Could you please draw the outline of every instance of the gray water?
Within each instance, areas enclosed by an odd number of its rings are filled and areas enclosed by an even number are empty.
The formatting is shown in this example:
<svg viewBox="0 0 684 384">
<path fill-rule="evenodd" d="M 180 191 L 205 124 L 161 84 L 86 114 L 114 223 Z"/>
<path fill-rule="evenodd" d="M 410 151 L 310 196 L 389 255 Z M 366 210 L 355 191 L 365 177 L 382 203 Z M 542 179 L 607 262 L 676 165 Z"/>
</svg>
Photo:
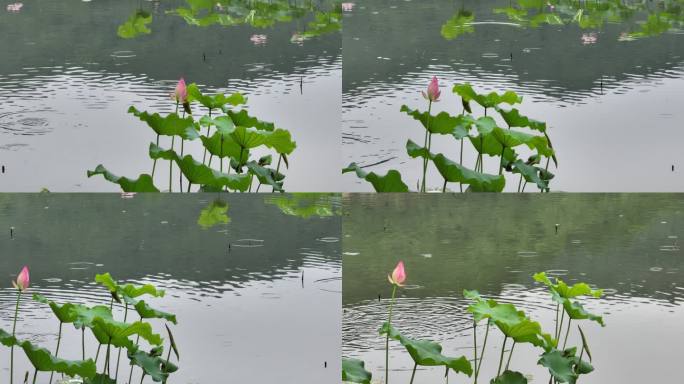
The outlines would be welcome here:
<svg viewBox="0 0 684 384">
<path fill-rule="evenodd" d="M 494 9 L 536 3 L 501 0 L 425 0 L 360 0 L 344 19 L 343 142 L 341 168 L 354 161 L 372 171 L 383 174 L 390 169 L 400 170 L 407 185 L 414 190 L 422 171 L 422 162 L 408 158 L 405 148 L 407 138 L 422 145 L 424 130 L 416 121 L 399 111 L 402 104 L 423 110 L 429 107 L 419 92 L 425 90 L 433 75 L 441 81 L 442 100 L 433 105 L 433 114 L 443 110 L 455 115 L 461 113 L 460 99 L 450 91 L 455 83 L 469 82 L 480 92 L 514 90 L 524 97 L 521 114 L 547 122 L 551 139 L 558 156 L 559 166 L 550 170 L 557 175 L 550 185 L 552 190 L 579 192 L 601 191 L 614 192 L 654 191 L 663 192 L 684 190 L 684 158 L 681 152 L 684 93 L 684 38 L 680 22 L 659 34 L 633 39 L 628 38 L 630 33 L 639 31 L 644 21 L 661 13 L 663 2 L 638 1 L 618 2 L 634 5 L 637 11 L 604 19 L 602 25 L 583 29 L 577 24 L 532 26 L 528 23 L 512 20 Z M 441 32 L 449 20 L 463 10 L 474 14 L 471 31 L 449 40 Z M 434 137 L 433 150 L 458 161 L 458 143 L 452 138 Z M 593 5 L 598 2 L 552 1 L 559 6 L 552 11 L 544 0 L 537 9 L 530 10 L 530 14 L 542 13 L 561 14 L 561 4 L 575 12 L 577 4 Z M 343 175 L 344 191 L 371 191 L 371 185 L 359 180 L 352 174 Z M 428 188 L 442 188 L 442 180 L 437 171 L 431 166 Z M 472 169 L 475 162 L 475 151 L 466 149 L 463 164 Z M 485 170 L 496 174 L 497 160 L 485 159 Z M 517 180 L 508 179 L 506 191 L 516 190 Z M 562 17 L 572 20 L 572 13 L 565 12 Z M 674 8 L 682 2 L 669 2 Z M 474 112 L 482 114 L 478 106 Z"/>
<path fill-rule="evenodd" d="M 585 383 L 635 383 L 672 381 L 678 375 L 679 357 L 684 350 L 684 307 L 684 261 L 679 242 L 684 233 L 684 201 L 680 195 L 596 194 L 502 195 L 354 195 L 344 198 L 345 218 L 343 225 L 343 356 L 363 359 L 375 382 L 384 382 L 384 339 L 377 334 L 381 324 L 386 321 L 391 287 L 386 278 L 400 259 L 406 263 L 406 287 L 398 290 L 391 323 L 406 336 L 433 340 L 444 345 L 444 355 L 472 357 L 472 318 L 464 311 L 469 302 L 462 297 L 462 289 L 477 289 L 485 296 L 513 304 L 541 323 L 544 330 L 553 333 L 555 306 L 546 290 L 532 280 L 532 274 L 543 271 L 571 283 L 582 281 L 606 290 L 603 298 L 583 300 L 588 311 L 604 316 L 606 327 L 584 321 L 580 324 L 586 333 L 596 371 L 580 379 Z M 518 343 L 509 368 L 528 374 L 532 383 L 548 383 L 548 372 L 536 365 L 540 351 Z M 390 382 L 408 383 L 414 363 L 400 344 L 390 342 Z M 495 375 L 503 338 L 492 329 L 479 380 L 486 382 Z M 444 383 L 444 369 L 419 367 L 414 383 Z M 568 337 L 568 345 L 582 345 L 575 327 Z M 450 383 L 473 382 L 451 373 Z M 478 342 L 481 347 L 485 332 L 484 323 L 478 328 Z"/>
<path fill-rule="evenodd" d="M 102 2 L 27 0 L 19 12 L 7 12 L 3 3 L 0 12 L 0 48 L 5 54 L 0 62 L 0 164 L 5 165 L 5 173 L 0 175 L 0 189 L 13 192 L 38 192 L 43 188 L 60 192 L 118 191 L 119 187 L 99 177 L 88 179 L 85 172 L 102 163 L 116 174 L 131 177 L 152 172 L 147 147 L 155 138 L 154 132 L 127 112 L 129 106 L 160 113 L 174 112 L 175 104 L 168 98 L 179 78 L 198 83 L 204 92 L 243 92 L 248 98 L 248 109 L 251 114 L 290 131 L 299 146 L 291 156 L 285 187 L 288 191 L 337 191 L 339 141 L 329 139 L 338 137 L 341 108 L 341 37 L 338 31 L 301 41 L 292 38 L 307 29 L 314 16 L 311 12 L 297 11 L 311 4 L 323 10 L 331 8 L 329 2 L 272 1 L 293 7 L 291 21 L 275 21 L 272 26 L 261 28 L 248 25 L 200 27 L 186 23 L 184 19 L 168 12 L 187 4 L 183 1 L 124 1 Z M 151 32 L 131 39 L 119 38 L 116 30 L 139 8 L 152 15 Z M 202 153 L 200 143 L 194 143 L 184 148 L 197 159 Z M 166 175 L 158 173 L 156 185 L 165 185 Z M 222 2 L 242 4 L 244 0 Z"/>
<path fill-rule="evenodd" d="M 333 382 L 339 378 L 341 273 L 339 201 L 336 196 L 300 197 L 286 195 L 276 200 L 258 195 L 224 196 L 201 194 L 177 196 L 136 195 L 132 198 L 123 198 L 118 194 L 14 194 L 0 196 L 0 262 L 4 281 L 0 290 L 0 326 L 10 332 L 16 297 L 11 281 L 23 265 L 29 265 L 31 276 L 29 294 L 40 293 L 59 303 L 68 301 L 90 304 L 109 304 L 109 291 L 93 282 L 95 274 L 109 272 L 117 279 L 137 284 L 151 283 L 167 291 L 164 298 L 146 300 L 150 305 L 177 315 L 178 326 L 171 326 L 180 352 L 179 370 L 169 380 L 178 383 L 243 382 L 250 383 L 289 382 L 314 383 Z M 18 337 L 54 351 L 59 325 L 48 307 L 23 298 L 16 332 Z M 80 332 L 65 324 L 59 356 L 70 359 L 81 359 Z M 198 225 L 199 213 L 218 199 L 228 204 L 228 223 Z M 21 349 L 15 351 L 15 383 L 30 367 Z M 6 383 L 9 375 L 9 349 L 0 349 L 0 375 Z M 293 215 L 293 210 L 280 210 L 281 207 L 314 207 L 320 215 Z M 86 356 L 94 357 L 97 345 L 93 336 L 86 332 Z M 129 370 L 123 353 L 118 382 L 127 382 Z M 162 323 L 153 322 L 155 331 L 166 337 Z M 37 383 L 48 383 L 49 374 L 39 374 Z M 123 308 L 116 308 L 115 318 L 123 319 Z M 140 382 L 140 370 L 134 372 L 132 383 Z M 101 371 L 105 359 L 100 355 L 98 366 Z"/>
</svg>

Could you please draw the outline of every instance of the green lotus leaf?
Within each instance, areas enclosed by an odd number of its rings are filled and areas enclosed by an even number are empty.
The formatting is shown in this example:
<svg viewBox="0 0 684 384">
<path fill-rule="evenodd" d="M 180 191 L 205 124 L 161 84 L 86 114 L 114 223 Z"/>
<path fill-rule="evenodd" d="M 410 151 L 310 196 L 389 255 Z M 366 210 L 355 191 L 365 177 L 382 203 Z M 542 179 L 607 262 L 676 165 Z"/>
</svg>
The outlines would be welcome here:
<svg viewBox="0 0 684 384">
<path fill-rule="evenodd" d="M 442 349 L 441 345 L 435 342 L 427 340 L 417 340 L 406 337 L 401 334 L 392 326 L 385 321 L 379 331 L 380 335 L 385 335 L 389 334 L 389 337 L 400 342 L 406 349 L 416 364 L 422 366 L 445 366 L 453 370 L 458 373 L 463 373 L 469 376 L 472 376 L 472 368 L 470 363 L 466 357 L 462 356 L 458 358 L 454 358 L 445 356 L 441 353 Z"/>
<path fill-rule="evenodd" d="M 126 22 L 119 26 L 117 32 L 118 36 L 125 39 L 130 39 L 142 34 L 148 34 L 152 31 L 147 27 L 152 21 L 152 16 L 149 12 L 139 9 L 128 18 Z"/>
<path fill-rule="evenodd" d="M 563 307 L 570 318 L 574 320 L 582 320 L 586 319 L 597 322 L 602 326 L 605 326 L 604 322 L 602 317 L 597 315 L 592 314 L 585 310 L 582 304 L 576 301 L 571 303 L 570 299 L 565 299 L 563 303 Z"/>
<path fill-rule="evenodd" d="M 150 143 L 148 151 L 149 157 L 154 160 L 162 159 L 165 160 L 175 161 L 178 157 L 177 153 L 173 150 L 170 149 L 166 150 L 159 146 L 154 143 Z"/>
<path fill-rule="evenodd" d="M 147 284 L 136 286 L 132 284 L 119 285 L 108 272 L 103 274 L 97 274 L 95 277 L 95 282 L 99 283 L 105 287 L 111 292 L 115 292 L 130 298 L 136 298 L 145 295 L 150 295 L 154 297 L 164 297 L 165 291 L 157 288 L 153 285 Z"/>
<path fill-rule="evenodd" d="M 33 300 L 41 303 L 49 305 L 52 311 L 61 323 L 73 323 L 77 318 L 77 314 L 75 310 L 76 305 L 71 303 L 66 303 L 60 306 L 60 305 L 54 302 L 49 300 L 45 297 L 39 294 L 33 294 Z"/>
<path fill-rule="evenodd" d="M 512 7 L 505 7 L 501 8 L 494 8 L 493 11 L 494 14 L 505 14 L 510 21 L 523 25 L 527 24 L 528 20 L 527 17 L 528 11 L 524 9 L 520 9 Z"/>
<path fill-rule="evenodd" d="M 108 376 L 104 374 L 100 374 L 98 373 L 92 378 L 86 378 L 83 380 L 83 384 L 116 384 L 116 381 Z"/>
<path fill-rule="evenodd" d="M 547 127 L 545 122 L 534 120 L 520 114 L 519 110 L 514 108 L 507 110 L 497 107 L 496 109 L 502 117 L 509 127 L 519 127 L 523 128 L 526 127 L 540 132 L 545 133 Z"/>
<path fill-rule="evenodd" d="M 142 319 L 146 319 L 155 318 L 164 319 L 174 324 L 177 324 L 176 316 L 173 314 L 155 309 L 149 306 L 145 301 L 141 300 L 135 304 L 134 308 Z"/>
<path fill-rule="evenodd" d="M 372 184 L 376 192 L 408 192 L 408 186 L 402 181 L 400 172 L 391 169 L 385 176 L 380 176 L 373 172 L 369 173 L 365 171 L 355 163 L 352 163 L 342 170 L 342 173 L 355 172 L 358 177 L 367 181 Z"/>
<path fill-rule="evenodd" d="M 90 328 L 94 327 L 94 322 L 93 322 L 95 318 L 100 318 L 109 320 L 113 320 L 112 314 L 110 309 L 106 306 L 101 305 L 92 307 L 88 307 L 84 305 L 76 305 L 72 308 L 75 315 L 75 319 L 73 323 L 75 328 L 80 329 L 85 327 Z"/>
<path fill-rule="evenodd" d="M 569 286 L 562 280 L 558 278 L 555 278 L 556 284 L 553 284 L 547 276 L 545 272 L 541 272 L 532 276 L 534 280 L 543 284 L 558 294 L 561 298 L 565 298 L 569 299 L 581 296 L 589 296 L 597 298 L 601 297 L 603 290 L 600 289 L 594 290 L 587 284 L 582 282 Z"/>
<path fill-rule="evenodd" d="M 420 146 L 416 143 L 409 139 L 406 145 L 407 154 L 412 158 L 420 157 L 430 159 L 432 159 L 434 155 L 428 151 L 428 149 Z"/>
<path fill-rule="evenodd" d="M 577 381 L 578 375 L 574 370 L 575 363 L 572 356 L 565 356 L 563 352 L 553 349 L 542 354 L 538 362 L 541 365 L 547 368 L 556 381 L 562 383 L 569 383 L 573 384 Z"/>
<path fill-rule="evenodd" d="M 205 107 L 211 109 L 220 109 L 227 104 L 234 106 L 244 104 L 248 101 L 241 93 L 235 93 L 228 96 L 222 93 L 211 95 L 206 95 L 201 93 L 196 83 L 192 83 L 187 87 L 188 97 L 189 101 L 197 101 Z"/>
<path fill-rule="evenodd" d="M 18 340 L 8 332 L 4 331 L 4 329 L 0 329 L 0 343 L 1 343 L 5 346 L 10 347 L 19 344 Z"/>
<path fill-rule="evenodd" d="M 530 26 L 534 28 L 544 24 L 547 25 L 564 25 L 563 20 L 557 15 L 553 13 L 541 13 L 536 15 L 535 15 L 530 18 Z"/>
<path fill-rule="evenodd" d="M 108 318 L 96 317 L 92 320 L 93 327 L 91 329 L 94 335 L 101 344 L 111 344 L 118 347 L 129 348 L 133 345 L 128 338 L 133 335 L 138 335 L 153 345 L 161 345 L 162 341 L 160 335 L 153 333 L 150 324 L 139 321 L 132 323 L 127 323 L 119 322 Z"/>
<path fill-rule="evenodd" d="M 465 289 L 464 288 L 463 293 L 464 298 L 475 301 L 478 300 L 482 300 L 482 298 L 480 294 L 477 290 L 469 290 Z"/>
<path fill-rule="evenodd" d="M 102 165 L 100 164 L 93 170 L 88 170 L 87 175 L 89 178 L 95 175 L 102 175 L 107 180 L 120 186 L 124 192 L 159 192 L 159 190 L 155 187 L 151 176 L 147 174 L 142 174 L 136 179 L 132 179 L 115 175 L 109 171 Z"/>
<path fill-rule="evenodd" d="M 478 153 L 482 153 L 494 157 L 501 157 L 503 151 L 503 157 L 505 161 L 512 162 L 516 160 L 518 156 L 514 149 L 510 147 L 504 148 L 500 141 L 496 139 L 492 133 L 489 134 L 481 135 L 474 137 L 470 135 L 469 139 Z"/>
<path fill-rule="evenodd" d="M 199 121 L 200 125 L 205 127 L 214 126 L 217 132 L 223 133 L 225 135 L 229 135 L 234 130 L 235 126 L 232 120 L 229 116 L 218 116 L 216 117 L 202 116 Z"/>
<path fill-rule="evenodd" d="M 241 155 L 241 163 L 243 164 L 247 162 L 249 158 L 249 149 L 244 149 L 235 141 L 231 135 L 222 135 L 221 132 L 216 132 L 210 137 L 201 136 L 201 139 L 206 149 L 213 155 L 222 158 L 230 157 L 237 160 Z"/>
<path fill-rule="evenodd" d="M 265 122 L 258 119 L 249 115 L 246 110 L 241 110 L 237 112 L 231 110 L 227 110 L 226 113 L 231 118 L 235 125 L 247 128 L 256 128 L 257 130 L 268 131 L 270 132 L 275 130 L 275 125 L 269 122 Z"/>
<path fill-rule="evenodd" d="M 342 358 L 342 381 L 363 384 L 371 384 L 372 374 L 365 370 L 365 364 L 362 360 L 350 358 Z"/>
<path fill-rule="evenodd" d="M 191 155 L 187 155 L 181 159 L 176 159 L 177 163 L 183 174 L 191 183 L 216 188 L 228 187 L 229 189 L 244 192 L 248 189 L 252 175 L 246 174 L 228 174 L 217 171 L 193 159 Z"/>
<path fill-rule="evenodd" d="M 277 129 L 266 136 L 266 140 L 264 144 L 268 147 L 273 149 L 279 154 L 291 154 L 296 147 L 296 143 L 292 140 L 290 132 L 286 130 L 282 129 Z"/>
<path fill-rule="evenodd" d="M 143 121 L 159 135 L 170 136 L 179 136 L 187 140 L 192 140 L 198 138 L 198 127 L 192 117 L 181 118 L 176 113 L 172 113 L 163 118 L 157 113 L 151 114 L 139 111 L 134 107 L 130 106 L 128 112 L 139 118 L 142 122 Z"/>
<path fill-rule="evenodd" d="M 490 384 L 527 384 L 528 382 L 526 377 L 522 373 L 506 370 L 498 377 L 490 381 Z"/>
<path fill-rule="evenodd" d="M 546 137 L 533 135 L 513 129 L 504 129 L 499 127 L 495 127 L 492 132 L 492 136 L 503 146 L 507 148 L 513 148 L 523 144 L 532 150 L 536 150 L 538 154 L 547 157 L 551 157 L 554 153 L 553 149 L 550 147 Z"/>
<path fill-rule="evenodd" d="M 435 134 L 451 134 L 458 137 L 464 137 L 463 132 L 467 132 L 473 123 L 473 119 L 468 115 L 459 115 L 455 117 L 450 115 L 446 112 L 441 112 L 436 115 L 428 115 L 428 111 L 422 112 L 417 110 L 411 109 L 407 105 L 402 105 L 400 111 L 405 113 L 411 116 L 422 124 L 424 128 Z"/>
<path fill-rule="evenodd" d="M 447 40 L 451 40 L 455 39 L 461 35 L 466 34 L 473 33 L 475 28 L 471 25 L 474 20 L 474 16 L 471 11 L 464 10 L 460 10 L 441 27 L 441 35 Z"/>
<path fill-rule="evenodd" d="M 453 92 L 459 95 L 466 102 L 474 101 L 485 108 L 493 108 L 503 103 L 511 105 L 522 103 L 522 98 L 512 91 L 507 91 L 501 94 L 494 92 L 485 95 L 476 93 L 470 84 L 466 83 L 467 84 L 456 84 L 453 88 Z"/>
<path fill-rule="evenodd" d="M 261 166 L 257 163 L 253 161 L 251 161 L 245 164 L 250 173 L 256 176 L 260 183 L 265 185 L 269 185 L 273 187 L 275 191 L 282 192 L 283 190 L 282 186 L 283 184 L 283 180 L 285 176 L 273 169 L 268 168 Z"/>
<path fill-rule="evenodd" d="M 432 159 L 438 170 L 444 179 L 450 182 L 459 182 L 470 186 L 469 190 L 476 192 L 501 192 L 505 186 L 505 179 L 503 175 L 494 175 L 477 172 L 467 168 L 447 158 L 442 154 L 437 154 Z"/>
<path fill-rule="evenodd" d="M 539 189 L 544 190 L 548 189 L 548 180 L 543 178 L 542 173 L 543 169 L 527 163 L 519 159 L 518 158 L 515 162 L 511 163 L 511 172 L 521 174 L 527 183 L 532 183 L 537 185 Z M 553 174 L 549 174 L 548 176 L 553 177 Z"/>
<path fill-rule="evenodd" d="M 227 214 L 229 206 L 226 202 L 219 200 L 215 200 L 208 206 L 204 208 L 201 212 L 197 222 L 203 229 L 207 229 L 219 224 L 226 224 L 231 221 Z"/>
<path fill-rule="evenodd" d="M 41 371 L 50 371 L 64 374 L 70 376 L 79 376 L 83 378 L 93 378 L 96 373 L 96 366 L 94 361 L 90 359 L 84 361 L 66 360 L 55 357 L 46 349 L 37 347 L 26 341 L 25 341 L 20 344 L 26 355 L 36 370 Z"/>
<path fill-rule="evenodd" d="M 154 353 L 148 353 L 141 350 L 136 350 L 134 351 L 128 350 L 128 358 L 131 360 L 132 364 L 138 366 L 144 371 L 145 375 L 149 376 L 156 382 L 165 382 L 169 376 L 169 372 L 164 367 L 166 361 Z M 173 366 L 174 370 L 175 372 L 175 366 Z"/>
<path fill-rule="evenodd" d="M 254 128 L 249 128 L 242 126 L 237 126 L 233 132 L 230 135 L 237 144 L 242 148 L 249 149 L 257 147 L 263 145 L 267 142 L 268 131 L 262 131 L 258 129 Z"/>
</svg>

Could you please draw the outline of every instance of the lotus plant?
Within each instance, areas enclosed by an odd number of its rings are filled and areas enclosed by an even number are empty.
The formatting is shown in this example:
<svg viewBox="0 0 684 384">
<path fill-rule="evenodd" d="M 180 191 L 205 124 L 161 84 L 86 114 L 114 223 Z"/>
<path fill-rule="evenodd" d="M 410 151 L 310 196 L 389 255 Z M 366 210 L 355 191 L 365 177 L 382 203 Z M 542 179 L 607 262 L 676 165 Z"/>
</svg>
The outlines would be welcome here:
<svg viewBox="0 0 684 384">
<path fill-rule="evenodd" d="M 17 280 L 12 282 L 13 287 L 17 290 L 17 300 L 15 310 L 12 332 L 12 337 L 14 338 L 16 334 L 16 324 L 18 315 L 21 296 L 28 288 L 30 283 L 30 278 L 28 266 L 24 266 L 21 270 L 16 279 Z M 14 345 L 11 346 L 10 365 L 10 384 L 14 383 L 13 382 L 13 374 L 14 352 Z"/>
<path fill-rule="evenodd" d="M 388 275 L 388 280 L 392 286 L 392 292 L 389 309 L 388 322 L 388 328 L 392 329 L 391 328 L 392 311 L 397 287 L 402 287 L 404 282 L 406 279 L 406 274 L 403 261 L 399 261 L 398 263 L 390 275 Z M 389 360 L 389 345 L 390 331 L 387 332 L 386 340 L 385 383 L 388 384 Z"/>
<path fill-rule="evenodd" d="M 101 165 L 87 172 L 88 176 L 101 175 L 107 180 L 117 184 L 126 192 L 157 192 L 161 190 L 154 185 L 154 176 L 157 159 L 169 160 L 169 193 L 173 187 L 173 164 L 178 165 L 180 191 L 190 192 L 194 183 L 202 191 L 227 191 L 251 192 L 254 184 L 257 192 L 264 183 L 270 186 L 274 192 L 283 192 L 284 176 L 281 165 L 289 168 L 288 156 L 296 149 L 296 144 L 289 131 L 276 127 L 274 123 L 262 121 L 251 115 L 241 107 L 248 101 L 241 93 L 208 95 L 202 93 L 196 84 L 186 84 L 184 79 L 180 79 L 171 95 L 176 104 L 176 111 L 165 116 L 136 109 L 133 105 L 127 111 L 145 123 L 156 133 L 156 142 L 149 143 L 148 154 L 153 161 L 152 174 L 142 174 L 135 179 L 115 175 Z M 201 161 L 184 152 L 185 141 L 198 143 L 205 149 Z M 192 112 L 192 104 L 199 104 L 208 111 L 208 115 L 197 117 Z M 171 136 L 171 149 L 160 147 L 160 136 Z M 252 152 L 258 150 L 269 151 L 257 159 L 251 158 Z M 181 141 L 180 153 L 174 147 L 176 135 Z M 279 156 L 275 168 L 270 168 L 275 156 Z M 180 105 L 184 112 L 179 116 Z M 187 179 L 187 190 L 183 185 Z"/>
</svg>

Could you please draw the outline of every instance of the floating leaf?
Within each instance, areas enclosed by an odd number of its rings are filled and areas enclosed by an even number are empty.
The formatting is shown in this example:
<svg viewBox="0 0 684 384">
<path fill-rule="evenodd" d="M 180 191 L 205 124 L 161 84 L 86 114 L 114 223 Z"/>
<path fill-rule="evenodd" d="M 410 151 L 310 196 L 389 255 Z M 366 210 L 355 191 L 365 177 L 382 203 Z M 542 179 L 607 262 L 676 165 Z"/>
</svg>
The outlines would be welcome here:
<svg viewBox="0 0 684 384">
<path fill-rule="evenodd" d="M 408 186 L 402 181 L 400 172 L 391 169 L 386 175 L 382 176 L 378 175 L 373 172 L 369 173 L 365 171 L 355 163 L 351 163 L 350 165 L 342 170 L 342 173 L 355 172 L 358 177 L 370 182 L 373 186 L 376 192 L 408 192 Z"/>
<path fill-rule="evenodd" d="M 365 363 L 361 360 L 350 358 L 342 358 L 342 381 L 363 384 L 371 384 L 372 374 L 365 370 Z"/>
<path fill-rule="evenodd" d="M 142 174 L 136 179 L 132 179 L 115 175 L 109 171 L 102 165 L 100 164 L 93 171 L 88 170 L 87 175 L 89 178 L 95 175 L 102 175 L 107 180 L 120 186 L 124 192 L 159 192 L 159 190 L 155 187 L 151 176 L 147 174 Z"/>
</svg>

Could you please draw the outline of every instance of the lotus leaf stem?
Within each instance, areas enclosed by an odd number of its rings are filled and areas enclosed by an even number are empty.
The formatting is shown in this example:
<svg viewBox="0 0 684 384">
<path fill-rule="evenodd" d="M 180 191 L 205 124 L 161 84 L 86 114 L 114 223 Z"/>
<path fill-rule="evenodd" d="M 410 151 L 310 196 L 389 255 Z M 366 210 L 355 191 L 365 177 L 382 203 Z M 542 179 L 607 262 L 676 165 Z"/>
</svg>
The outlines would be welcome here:
<svg viewBox="0 0 684 384">
<path fill-rule="evenodd" d="M 15 314 L 13 324 L 12 332 L 12 336 L 14 337 L 16 333 L 16 325 L 19 308 L 22 291 L 18 290 L 17 300 L 15 310 Z M 13 365 L 14 347 L 14 343 L 11 347 L 10 368 L 10 384 L 14 383 L 13 382 Z"/>
<path fill-rule="evenodd" d="M 388 324 L 388 328 L 386 338 L 386 342 L 385 377 L 385 384 L 389 383 L 388 382 L 389 362 L 389 340 L 391 329 L 391 325 L 392 309 L 395 298 L 395 296 L 397 285 L 393 284 L 393 288 L 392 293 L 389 309 Z"/>
</svg>

